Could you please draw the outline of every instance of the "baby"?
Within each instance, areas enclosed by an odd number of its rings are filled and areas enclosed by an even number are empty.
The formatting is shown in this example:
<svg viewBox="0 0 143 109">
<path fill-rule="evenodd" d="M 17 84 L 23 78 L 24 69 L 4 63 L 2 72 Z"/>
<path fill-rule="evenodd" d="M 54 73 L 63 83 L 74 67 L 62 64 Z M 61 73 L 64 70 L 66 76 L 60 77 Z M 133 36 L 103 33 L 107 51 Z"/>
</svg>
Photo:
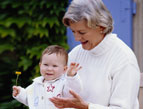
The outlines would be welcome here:
<svg viewBox="0 0 143 109">
<path fill-rule="evenodd" d="M 70 93 L 69 94 L 69 90 L 72 90 L 78 93 L 80 92 L 82 88 L 80 79 L 77 73 L 77 71 L 81 69 L 80 65 L 72 62 L 68 69 L 68 66 L 67 68 L 68 54 L 65 49 L 60 46 L 56 45 L 50 45 L 52 46 L 48 46 L 43 52 L 39 63 L 41 76 L 34 79 L 32 84 L 30 85 L 26 88 L 25 89 L 19 86 L 13 86 L 13 96 L 15 99 L 29 107 L 31 109 L 57 109 L 52 103 L 49 99 L 49 98 L 54 97 L 72 97 Z"/>
</svg>

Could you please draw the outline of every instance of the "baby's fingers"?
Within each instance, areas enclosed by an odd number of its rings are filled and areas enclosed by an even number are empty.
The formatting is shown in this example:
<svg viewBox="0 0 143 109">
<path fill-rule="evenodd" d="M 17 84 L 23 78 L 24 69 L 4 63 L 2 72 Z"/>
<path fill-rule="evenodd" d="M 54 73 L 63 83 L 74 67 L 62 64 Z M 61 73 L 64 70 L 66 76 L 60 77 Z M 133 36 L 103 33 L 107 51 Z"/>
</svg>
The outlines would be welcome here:
<svg viewBox="0 0 143 109">
<path fill-rule="evenodd" d="M 18 93 L 17 93 L 16 89 L 15 91 L 14 89 L 12 94 L 15 98 L 16 97 Z"/>
<path fill-rule="evenodd" d="M 16 86 L 13 86 L 13 90 L 19 91 L 18 90 L 20 89 Z"/>
<path fill-rule="evenodd" d="M 82 67 L 81 66 L 77 68 L 76 71 L 79 71 Z"/>
<path fill-rule="evenodd" d="M 20 90 L 19 87 L 15 86 L 14 86 L 13 87 L 13 96 L 17 96 L 17 93 L 18 95 Z"/>
</svg>

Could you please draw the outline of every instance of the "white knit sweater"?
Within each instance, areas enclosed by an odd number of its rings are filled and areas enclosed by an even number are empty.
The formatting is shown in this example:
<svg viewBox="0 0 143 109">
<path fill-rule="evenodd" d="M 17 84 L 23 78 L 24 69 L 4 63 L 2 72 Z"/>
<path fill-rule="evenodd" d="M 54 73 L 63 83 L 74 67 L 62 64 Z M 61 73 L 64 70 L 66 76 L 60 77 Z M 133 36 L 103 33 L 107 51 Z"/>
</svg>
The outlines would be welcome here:
<svg viewBox="0 0 143 109">
<path fill-rule="evenodd" d="M 89 109 L 139 109 L 138 99 L 137 98 L 139 89 L 140 73 L 137 61 L 135 56 L 131 49 L 114 34 L 109 34 L 107 35 L 106 35 L 102 42 L 97 45 L 96 47 L 91 50 L 84 50 L 81 45 L 79 45 L 72 50 L 69 54 L 69 62 L 67 63 L 75 62 L 79 63 L 82 67 L 78 74 L 80 75 L 83 85 L 83 90 L 81 94 L 80 92 L 80 96 L 86 101 L 89 102 Z"/>
</svg>

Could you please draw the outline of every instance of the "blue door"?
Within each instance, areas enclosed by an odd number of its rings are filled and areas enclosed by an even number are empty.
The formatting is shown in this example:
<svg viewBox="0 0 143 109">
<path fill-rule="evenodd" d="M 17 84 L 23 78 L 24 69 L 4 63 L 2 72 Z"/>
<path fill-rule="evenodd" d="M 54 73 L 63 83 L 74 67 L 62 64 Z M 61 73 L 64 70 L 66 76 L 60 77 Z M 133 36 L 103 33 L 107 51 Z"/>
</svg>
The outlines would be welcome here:
<svg viewBox="0 0 143 109">
<path fill-rule="evenodd" d="M 133 11 L 135 14 L 135 6 L 132 0 L 109 0 L 111 1 L 107 0 L 103 0 L 104 3 L 111 13 L 114 21 L 114 28 L 113 33 L 114 33 L 118 34 L 118 38 L 119 36 L 128 46 L 132 48 L 132 23 Z M 70 50 L 78 44 L 80 43 L 78 41 L 77 43 L 74 39 L 74 37 L 70 29 L 68 28 L 67 30 L 68 44 L 70 46 Z M 71 2 L 71 0 L 68 1 Z"/>
</svg>

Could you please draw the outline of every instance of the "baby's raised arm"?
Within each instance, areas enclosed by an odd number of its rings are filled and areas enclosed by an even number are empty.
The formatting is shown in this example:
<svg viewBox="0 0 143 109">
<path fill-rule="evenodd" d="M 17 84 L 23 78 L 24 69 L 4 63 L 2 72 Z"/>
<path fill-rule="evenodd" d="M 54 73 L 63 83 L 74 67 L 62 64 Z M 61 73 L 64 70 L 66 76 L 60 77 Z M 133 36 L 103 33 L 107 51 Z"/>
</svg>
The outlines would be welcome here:
<svg viewBox="0 0 143 109">
<path fill-rule="evenodd" d="M 78 65 L 80 64 L 75 63 L 71 63 L 67 71 L 67 76 L 72 76 L 76 75 L 77 71 L 79 71 L 82 67 Z"/>
</svg>

